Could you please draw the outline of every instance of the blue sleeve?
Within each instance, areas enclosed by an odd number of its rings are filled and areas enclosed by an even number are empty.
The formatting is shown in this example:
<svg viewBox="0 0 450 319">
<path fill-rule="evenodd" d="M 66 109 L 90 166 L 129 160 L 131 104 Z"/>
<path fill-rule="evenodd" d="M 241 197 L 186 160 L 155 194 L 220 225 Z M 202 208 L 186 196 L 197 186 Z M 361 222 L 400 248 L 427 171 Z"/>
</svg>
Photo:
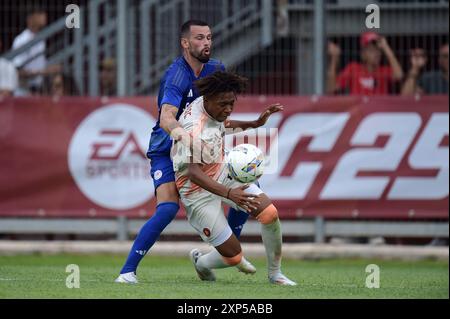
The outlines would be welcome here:
<svg viewBox="0 0 450 319">
<path fill-rule="evenodd" d="M 164 90 L 163 96 L 161 102 L 161 106 L 164 104 L 169 104 L 175 106 L 179 108 L 181 104 L 185 92 L 189 85 L 189 80 L 187 76 L 184 71 L 180 68 L 173 71 L 175 72 L 170 72 L 165 82 L 163 90 Z"/>
</svg>

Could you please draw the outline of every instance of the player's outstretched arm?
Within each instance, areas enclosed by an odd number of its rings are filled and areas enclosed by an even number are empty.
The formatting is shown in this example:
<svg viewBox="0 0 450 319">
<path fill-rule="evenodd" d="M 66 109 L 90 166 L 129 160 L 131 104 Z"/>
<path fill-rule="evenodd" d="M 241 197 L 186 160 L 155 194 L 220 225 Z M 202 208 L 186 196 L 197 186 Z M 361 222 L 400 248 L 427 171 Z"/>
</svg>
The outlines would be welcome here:
<svg viewBox="0 0 450 319">
<path fill-rule="evenodd" d="M 200 164 L 194 163 L 188 163 L 188 178 L 194 183 L 206 190 L 212 193 L 217 195 L 231 200 L 241 207 L 246 209 L 250 212 L 257 209 L 258 205 L 260 204 L 258 201 L 258 197 L 253 194 L 249 194 L 244 191 L 249 185 L 245 185 L 234 189 L 228 188 L 214 180 L 204 173 L 201 169 Z"/>
<path fill-rule="evenodd" d="M 176 141 L 180 141 L 184 144 L 192 149 L 190 135 L 181 127 L 179 123 L 176 119 L 176 115 L 178 111 L 178 108 L 172 105 L 168 104 L 163 104 L 161 110 L 160 122 L 160 126 Z"/>
<path fill-rule="evenodd" d="M 278 103 L 269 106 L 262 112 L 257 120 L 251 121 L 243 121 L 227 120 L 225 123 L 225 127 L 228 128 L 236 129 L 240 129 L 244 131 L 251 128 L 257 128 L 262 126 L 265 125 L 269 117 L 274 113 L 282 111 L 284 108 L 284 106 Z"/>
<path fill-rule="evenodd" d="M 161 128 L 162 128 L 170 135 L 173 130 L 177 128 L 182 128 L 176 119 L 176 115 L 178 111 L 178 107 L 168 104 L 163 104 L 161 108 L 160 124 Z"/>
</svg>

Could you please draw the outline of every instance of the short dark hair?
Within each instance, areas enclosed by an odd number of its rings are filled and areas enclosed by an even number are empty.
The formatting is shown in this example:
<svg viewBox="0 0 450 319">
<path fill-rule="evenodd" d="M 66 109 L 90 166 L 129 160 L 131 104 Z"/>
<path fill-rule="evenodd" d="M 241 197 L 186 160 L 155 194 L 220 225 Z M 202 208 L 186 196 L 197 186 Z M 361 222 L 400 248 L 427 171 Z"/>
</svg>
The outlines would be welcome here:
<svg viewBox="0 0 450 319">
<path fill-rule="evenodd" d="M 27 17 L 37 14 L 44 14 L 48 13 L 44 9 L 43 7 L 37 5 L 30 7 L 27 11 Z"/>
<path fill-rule="evenodd" d="M 201 20 L 188 20 L 181 26 L 180 33 L 180 38 L 184 37 L 188 36 L 187 35 L 190 31 L 191 26 L 209 26 L 208 23 L 205 22 Z"/>
<path fill-rule="evenodd" d="M 217 71 L 195 82 L 195 85 L 200 94 L 200 95 L 208 97 L 223 93 L 233 92 L 235 95 L 240 94 L 244 92 L 246 88 L 248 83 L 248 79 L 244 77 L 238 75 L 234 73 L 222 71 Z"/>
</svg>

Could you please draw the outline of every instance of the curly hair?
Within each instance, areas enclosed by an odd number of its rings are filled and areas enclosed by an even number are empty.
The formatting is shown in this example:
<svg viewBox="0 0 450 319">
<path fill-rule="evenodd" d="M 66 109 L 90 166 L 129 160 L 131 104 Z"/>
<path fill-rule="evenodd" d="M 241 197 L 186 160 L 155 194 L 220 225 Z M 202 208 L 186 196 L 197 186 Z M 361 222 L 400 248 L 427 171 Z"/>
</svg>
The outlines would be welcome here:
<svg viewBox="0 0 450 319">
<path fill-rule="evenodd" d="M 221 71 L 217 71 L 195 82 L 195 85 L 197 89 L 202 96 L 210 97 L 221 93 L 225 93 L 232 92 L 236 95 L 240 94 L 244 92 L 246 88 L 248 83 L 248 79 L 244 77 L 238 75 L 234 73 Z"/>
</svg>

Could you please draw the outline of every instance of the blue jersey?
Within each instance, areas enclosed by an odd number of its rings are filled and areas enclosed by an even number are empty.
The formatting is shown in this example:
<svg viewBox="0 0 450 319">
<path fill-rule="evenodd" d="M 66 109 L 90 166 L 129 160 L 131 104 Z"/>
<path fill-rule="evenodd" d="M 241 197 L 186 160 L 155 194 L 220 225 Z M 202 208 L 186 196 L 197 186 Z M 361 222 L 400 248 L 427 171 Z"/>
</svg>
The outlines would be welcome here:
<svg viewBox="0 0 450 319">
<path fill-rule="evenodd" d="M 226 67 L 219 61 L 211 59 L 205 64 L 198 78 L 194 73 L 192 69 L 183 56 L 179 57 L 170 65 L 161 81 L 158 97 L 158 109 L 159 113 L 157 122 L 153 129 L 150 139 L 147 155 L 150 159 L 152 155 L 169 155 L 172 142 L 170 137 L 160 126 L 160 122 L 161 108 L 163 104 L 169 104 L 178 108 L 176 119 L 178 120 L 187 105 L 196 99 L 199 95 L 193 83 L 197 80 L 220 70 L 224 71 Z"/>
</svg>

